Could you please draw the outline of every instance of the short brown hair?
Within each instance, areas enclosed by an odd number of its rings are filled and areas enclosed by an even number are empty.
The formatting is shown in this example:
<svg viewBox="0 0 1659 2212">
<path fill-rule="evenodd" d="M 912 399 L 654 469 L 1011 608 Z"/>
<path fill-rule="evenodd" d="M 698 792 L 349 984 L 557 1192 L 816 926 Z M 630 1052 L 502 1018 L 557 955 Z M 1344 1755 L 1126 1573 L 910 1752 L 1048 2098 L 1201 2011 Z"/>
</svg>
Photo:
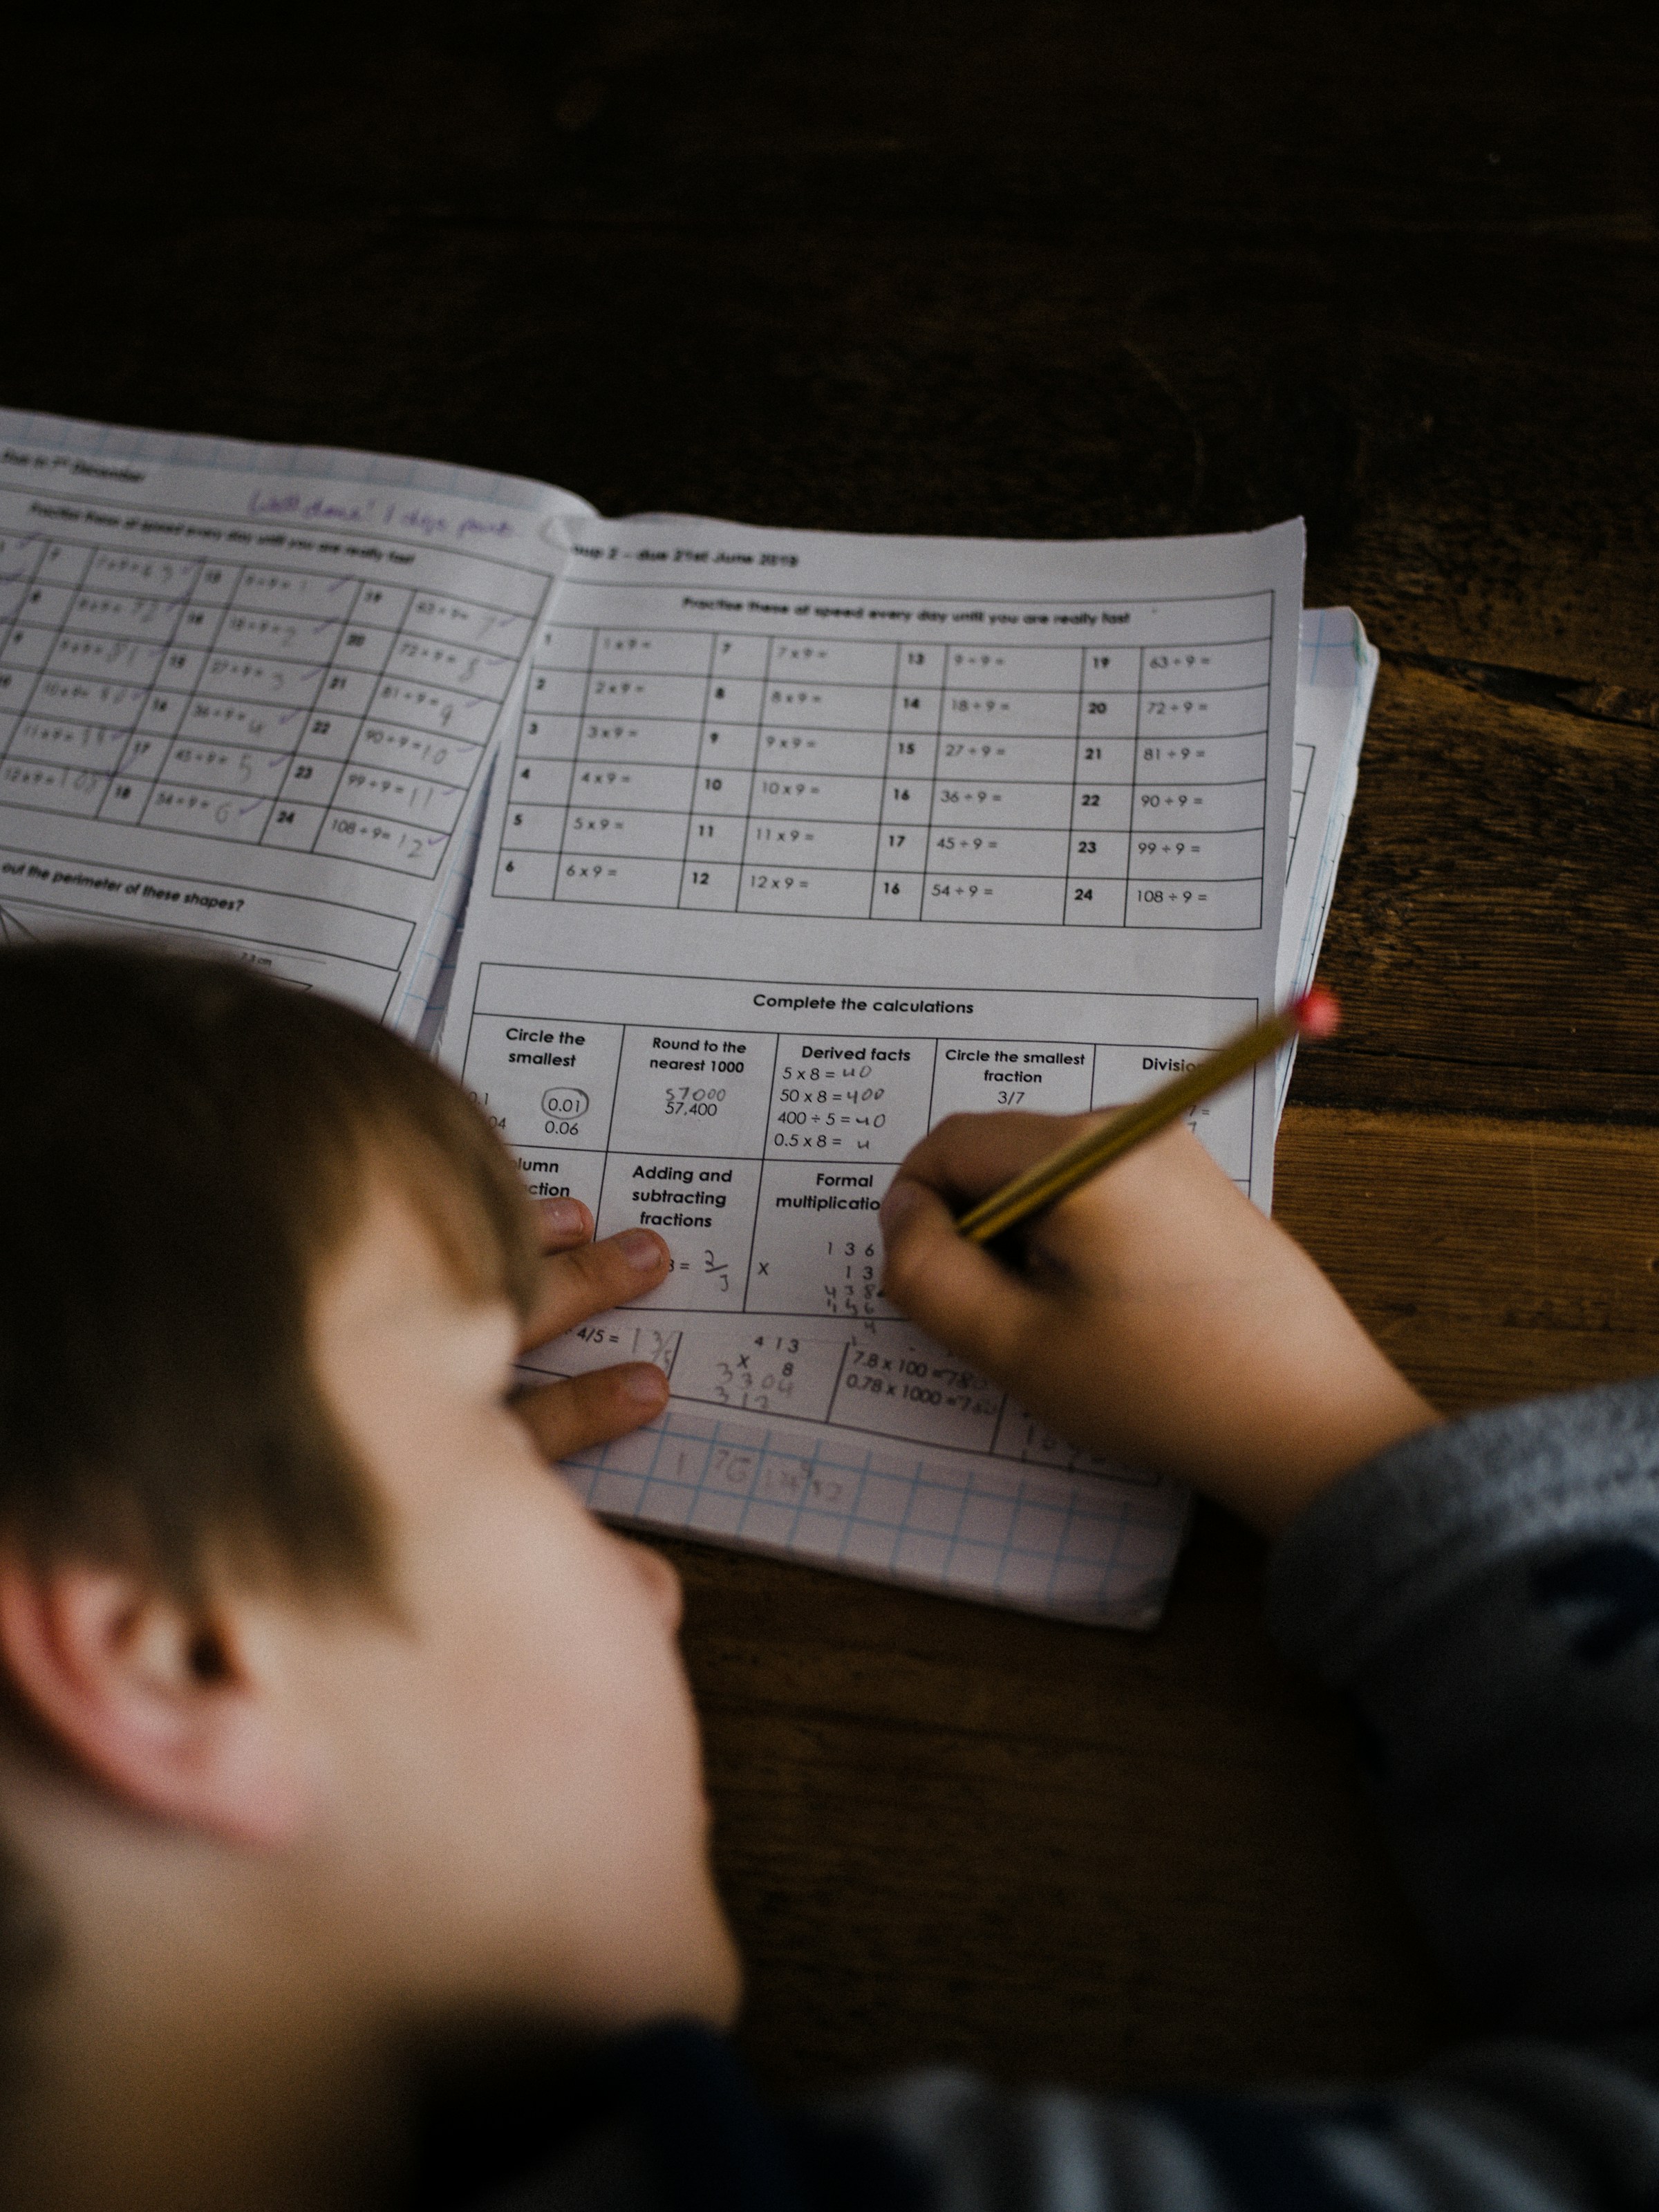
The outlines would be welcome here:
<svg viewBox="0 0 1659 2212">
<path fill-rule="evenodd" d="M 408 1194 L 467 1291 L 530 1303 L 536 1263 L 530 1208 L 516 1170 L 487 1120 L 462 1089 L 415 1048 L 345 1005 L 225 959 L 181 956 L 108 939 L 51 941 L 0 952 L 0 1535 L 41 1563 L 76 1554 L 143 1566 L 186 1601 L 201 1595 L 209 1560 L 221 1553 L 281 1570 L 300 1582 L 374 1585 L 381 1559 L 376 1502 L 313 1381 L 307 1316 L 318 1269 L 349 1237 L 377 1166 Z"/>
</svg>

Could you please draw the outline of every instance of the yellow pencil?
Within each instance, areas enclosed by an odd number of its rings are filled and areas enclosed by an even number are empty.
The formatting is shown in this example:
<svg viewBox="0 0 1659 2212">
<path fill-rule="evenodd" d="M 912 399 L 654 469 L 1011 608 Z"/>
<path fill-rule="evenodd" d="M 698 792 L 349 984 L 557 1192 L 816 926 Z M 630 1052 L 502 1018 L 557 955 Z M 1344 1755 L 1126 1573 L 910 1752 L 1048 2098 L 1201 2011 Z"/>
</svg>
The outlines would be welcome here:
<svg viewBox="0 0 1659 2212">
<path fill-rule="evenodd" d="M 1284 1008 L 1246 1030 L 1198 1064 L 1017 1176 L 965 1212 L 957 1224 L 963 1236 L 984 1245 L 1058 1201 L 1142 1141 L 1298 1036 L 1328 1038 L 1339 1026 L 1340 1011 L 1334 996 L 1316 985 Z"/>
</svg>

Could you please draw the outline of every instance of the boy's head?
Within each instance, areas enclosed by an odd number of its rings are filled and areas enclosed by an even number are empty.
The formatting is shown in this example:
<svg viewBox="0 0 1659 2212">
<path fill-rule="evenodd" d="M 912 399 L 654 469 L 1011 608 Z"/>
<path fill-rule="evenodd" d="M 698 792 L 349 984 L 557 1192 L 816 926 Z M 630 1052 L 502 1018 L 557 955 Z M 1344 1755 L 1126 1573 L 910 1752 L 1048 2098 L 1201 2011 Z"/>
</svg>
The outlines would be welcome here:
<svg viewBox="0 0 1659 2212">
<path fill-rule="evenodd" d="M 0 1824 L 21 1869 L 12 1904 L 43 1898 L 56 1950 L 12 1943 L 44 2008 L 211 2011 L 227 1969 L 293 2022 L 307 2005 L 415 2030 L 459 2012 L 507 2009 L 585 2029 L 675 2010 L 723 2018 L 735 2002 L 735 1963 L 708 1876 L 696 1728 L 674 1642 L 678 1592 L 661 1562 L 601 1530 L 546 1468 L 507 1401 L 520 1329 L 541 1277 L 534 1218 L 512 1164 L 472 1102 L 419 1054 L 359 1014 L 227 963 L 62 942 L 0 956 Z"/>
</svg>

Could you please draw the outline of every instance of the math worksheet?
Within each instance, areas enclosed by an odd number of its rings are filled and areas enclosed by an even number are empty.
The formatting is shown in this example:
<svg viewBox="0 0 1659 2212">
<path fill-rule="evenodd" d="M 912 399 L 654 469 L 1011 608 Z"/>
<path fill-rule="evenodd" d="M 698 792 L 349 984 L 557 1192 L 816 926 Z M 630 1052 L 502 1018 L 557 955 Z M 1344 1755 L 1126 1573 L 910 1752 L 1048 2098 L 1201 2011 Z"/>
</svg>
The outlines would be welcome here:
<svg viewBox="0 0 1659 2212">
<path fill-rule="evenodd" d="M 1188 1505 L 1177 1486 L 1086 1460 L 910 1327 L 881 1298 L 877 1206 L 897 1163 L 931 1124 L 954 1109 L 1085 1110 L 1138 1096 L 1253 1018 L 1273 998 L 1291 829 L 1302 567 L 1301 526 L 1211 539 L 1059 544 L 858 538 L 657 517 L 617 523 L 571 516 L 559 589 L 533 632 L 491 791 L 444 1033 L 444 1051 L 516 1152 L 534 1190 L 586 1201 L 603 1235 L 642 1222 L 668 1240 L 674 1273 L 653 1297 L 551 1346 L 535 1364 L 553 1374 L 636 1356 L 661 1361 L 675 1395 L 664 1419 L 571 1470 L 596 1508 L 634 1519 L 1043 1609 L 1141 1625 L 1158 1616 Z M 1198 1112 L 1197 1133 L 1244 1191 L 1270 1201 L 1276 1076 L 1269 1066 Z"/>
<path fill-rule="evenodd" d="M 497 727 L 562 560 L 557 519 L 590 509 L 557 489 L 421 462 L 137 432 L 0 411 L 0 940 L 64 928 L 140 927 L 180 943 L 201 939 L 307 987 L 325 988 L 411 1030 L 418 1028 L 465 883 Z"/>
<path fill-rule="evenodd" d="M 951 1110 L 1097 1109 L 1150 1090 L 1312 975 L 1348 811 L 1376 659 L 1351 612 L 1301 611 L 1301 525 L 1217 538 L 1059 544 L 857 537 L 653 515 L 611 522 L 559 488 L 395 456 L 250 445 L 0 411 L 0 942 L 107 929 L 218 951 L 354 1002 L 445 1054 L 514 1150 L 532 1191 L 581 1197 L 605 1233 L 643 1223 L 668 1239 L 673 1274 L 650 1298 L 549 1346 L 534 1368 L 558 1375 L 633 1356 L 660 1360 L 674 1393 L 665 1417 L 568 1469 L 582 1496 L 611 1516 L 1033 1608 L 1140 1626 L 1158 1618 L 1188 1510 L 1184 1492 L 1143 1471 L 1091 1462 L 907 1324 L 880 1297 L 879 1199 L 908 1147 Z M 1196 1133 L 1239 1187 L 1266 1208 L 1290 1055 L 1197 1110 Z"/>
</svg>

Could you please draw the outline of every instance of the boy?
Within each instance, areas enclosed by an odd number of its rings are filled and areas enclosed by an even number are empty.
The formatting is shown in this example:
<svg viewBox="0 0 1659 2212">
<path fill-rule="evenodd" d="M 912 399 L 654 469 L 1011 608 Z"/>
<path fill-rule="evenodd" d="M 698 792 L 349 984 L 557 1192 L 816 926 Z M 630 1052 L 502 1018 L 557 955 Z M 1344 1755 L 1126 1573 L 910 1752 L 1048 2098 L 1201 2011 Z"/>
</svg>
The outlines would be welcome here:
<svg viewBox="0 0 1659 2212">
<path fill-rule="evenodd" d="M 792 2118 L 760 2109 L 716 2037 L 737 2008 L 738 1966 L 708 1877 L 695 1721 L 674 1648 L 678 1591 L 656 1556 L 599 1528 L 544 1462 L 640 1423 L 666 1397 L 656 1370 L 623 1367 L 510 1400 L 513 1353 L 660 1280 L 667 1255 L 647 1231 L 592 1244 L 580 1208 L 533 1214 L 483 1117 L 429 1063 L 356 1014 L 223 964 L 61 943 L 0 956 L 4 1282 L 0 1324 L 0 1830 L 4 1838 L 4 2201 L 39 2208 L 493 2204 L 500 2207 L 1651 2204 L 1659 2194 L 1659 2100 L 1654 2091 L 1659 1506 L 1650 1391 L 1638 1387 L 1439 1426 L 1304 1256 L 1177 1131 L 1122 1164 L 1037 1224 L 1023 1278 L 957 1239 L 951 1212 L 1069 1133 L 1036 1115 L 949 1122 L 912 1154 L 887 1200 L 888 1288 L 896 1302 L 1080 1442 L 1169 1468 L 1276 1530 L 1274 1606 L 1282 1635 L 1357 1698 L 1402 1858 L 1454 1973 L 1510 2039 L 1474 2046 L 1382 2096 L 1128 2100 L 1006 2097 L 957 2076 L 902 2081 Z M 471 2058 L 465 2101 L 436 2094 Z"/>
</svg>

